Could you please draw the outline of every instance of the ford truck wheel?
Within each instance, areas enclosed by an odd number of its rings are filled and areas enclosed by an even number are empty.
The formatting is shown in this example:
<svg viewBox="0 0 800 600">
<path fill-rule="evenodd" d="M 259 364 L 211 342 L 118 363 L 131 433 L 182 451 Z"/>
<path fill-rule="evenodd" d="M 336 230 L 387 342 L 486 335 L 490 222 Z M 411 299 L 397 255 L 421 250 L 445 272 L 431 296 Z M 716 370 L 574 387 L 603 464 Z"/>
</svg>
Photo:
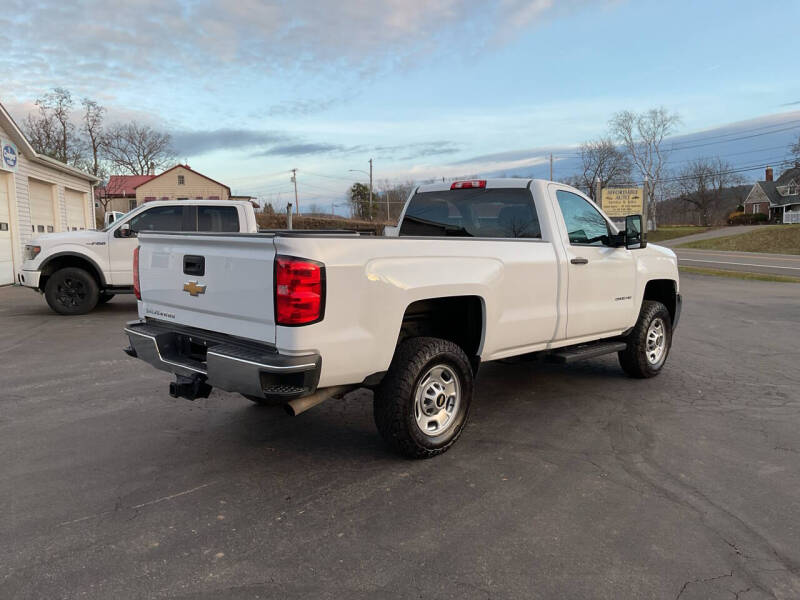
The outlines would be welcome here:
<svg viewBox="0 0 800 600">
<path fill-rule="evenodd" d="M 666 361 L 671 346 L 672 336 L 672 321 L 668 310 L 663 303 L 652 301 L 644 301 L 641 309 L 639 318 L 633 330 L 626 339 L 628 344 L 627 349 L 618 353 L 620 365 L 629 376 L 636 378 L 648 378 L 657 375 L 661 370 Z"/>
<path fill-rule="evenodd" d="M 96 281 L 88 272 L 79 268 L 68 267 L 61 269 L 50 275 L 45 286 L 45 298 L 51 309 L 60 314 L 67 315 L 78 315 L 90 312 L 98 304 L 99 290 Z"/>
<path fill-rule="evenodd" d="M 436 338 L 420 337 L 407 340 L 398 347 L 389 369 L 374 395 L 374 418 L 380 434 L 393 449 L 411 458 L 429 458 L 445 452 L 458 438 L 467 420 L 473 387 L 473 376 L 468 358 L 460 347 L 449 341 Z"/>
</svg>

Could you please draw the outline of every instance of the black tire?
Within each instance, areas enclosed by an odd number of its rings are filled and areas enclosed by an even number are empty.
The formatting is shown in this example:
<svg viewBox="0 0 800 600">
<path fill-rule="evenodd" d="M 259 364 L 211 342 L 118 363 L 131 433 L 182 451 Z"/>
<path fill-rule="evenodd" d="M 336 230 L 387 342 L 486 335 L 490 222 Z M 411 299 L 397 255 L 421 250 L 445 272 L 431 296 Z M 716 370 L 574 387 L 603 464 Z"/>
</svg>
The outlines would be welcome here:
<svg viewBox="0 0 800 600">
<path fill-rule="evenodd" d="M 638 320 L 633 330 L 626 339 L 628 345 L 626 349 L 618 353 L 619 363 L 627 375 L 634 378 L 649 378 L 658 375 L 666 362 L 671 347 L 672 337 L 672 323 L 669 311 L 663 303 L 645 300 L 643 303 Z M 663 326 L 663 351 L 655 362 L 648 357 L 648 353 L 653 351 L 648 349 L 648 335 L 651 325 L 659 318 Z"/>
<path fill-rule="evenodd" d="M 115 294 L 106 292 L 104 292 L 99 295 L 98 302 L 98 304 L 104 304 L 111 300 L 113 297 L 114 299 Z"/>
<path fill-rule="evenodd" d="M 45 286 L 45 298 L 51 309 L 57 313 L 64 315 L 79 315 L 88 313 L 97 305 L 99 298 L 99 289 L 96 281 L 88 272 L 80 268 L 66 267 L 50 275 Z"/>
<path fill-rule="evenodd" d="M 430 458 L 446 452 L 459 437 L 468 418 L 473 390 L 473 374 L 468 358 L 462 349 L 452 342 L 438 338 L 418 337 L 403 342 L 397 349 L 387 373 L 374 393 L 373 412 L 376 425 L 380 434 L 392 449 L 410 458 Z M 454 376 L 457 393 L 440 401 L 445 394 L 441 394 L 434 399 L 440 411 L 453 403 L 453 410 L 441 434 L 432 435 L 424 433 L 417 421 L 415 396 L 422 379 L 432 370 L 444 367 L 441 375 L 447 381 Z"/>
</svg>

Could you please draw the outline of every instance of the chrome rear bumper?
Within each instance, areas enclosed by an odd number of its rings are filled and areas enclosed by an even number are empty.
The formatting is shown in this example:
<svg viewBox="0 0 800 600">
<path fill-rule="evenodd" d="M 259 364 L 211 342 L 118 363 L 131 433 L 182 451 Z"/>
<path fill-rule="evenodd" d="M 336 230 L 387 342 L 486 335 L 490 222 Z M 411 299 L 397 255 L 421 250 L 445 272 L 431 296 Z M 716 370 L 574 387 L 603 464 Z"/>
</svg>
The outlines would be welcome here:
<svg viewBox="0 0 800 600">
<path fill-rule="evenodd" d="M 161 370 L 169 372 L 181 377 L 199 377 L 210 386 L 249 396 L 289 400 L 311 394 L 316 390 L 321 363 L 320 355 L 290 356 L 280 355 L 274 347 L 201 330 L 180 327 L 165 323 L 149 321 L 135 321 L 127 324 L 125 330 L 131 343 L 126 353 L 142 360 Z"/>
</svg>

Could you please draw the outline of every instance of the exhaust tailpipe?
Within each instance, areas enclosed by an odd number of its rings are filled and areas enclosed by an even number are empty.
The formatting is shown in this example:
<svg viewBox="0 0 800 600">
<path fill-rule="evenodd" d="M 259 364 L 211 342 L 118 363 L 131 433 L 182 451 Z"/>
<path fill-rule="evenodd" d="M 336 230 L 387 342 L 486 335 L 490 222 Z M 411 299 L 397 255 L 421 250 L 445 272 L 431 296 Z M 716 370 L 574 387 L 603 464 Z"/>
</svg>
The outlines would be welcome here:
<svg viewBox="0 0 800 600">
<path fill-rule="evenodd" d="M 339 398 L 343 396 L 352 389 L 352 386 L 336 386 L 317 390 L 314 394 L 288 401 L 284 406 L 287 412 L 291 416 L 296 416 L 317 405 L 328 399 L 335 397 Z"/>
</svg>

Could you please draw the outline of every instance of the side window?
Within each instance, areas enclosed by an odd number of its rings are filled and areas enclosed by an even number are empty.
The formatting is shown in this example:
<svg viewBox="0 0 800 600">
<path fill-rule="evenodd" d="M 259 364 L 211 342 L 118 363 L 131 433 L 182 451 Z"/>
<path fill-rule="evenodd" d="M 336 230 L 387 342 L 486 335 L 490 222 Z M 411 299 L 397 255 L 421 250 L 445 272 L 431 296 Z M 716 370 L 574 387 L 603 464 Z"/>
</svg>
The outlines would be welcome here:
<svg viewBox="0 0 800 600">
<path fill-rule="evenodd" d="M 183 231 L 183 206 L 161 206 L 151 208 L 132 218 L 129 222 L 131 230 L 135 232 L 146 231 Z"/>
<path fill-rule="evenodd" d="M 239 232 L 239 222 L 237 209 L 233 206 L 198 206 L 198 221 L 197 230 L 201 232 Z"/>
<path fill-rule="evenodd" d="M 570 243 L 575 244 L 607 245 L 609 233 L 608 225 L 601 213 L 582 197 L 567 191 L 559 190 L 555 193 L 566 225 Z"/>
</svg>

